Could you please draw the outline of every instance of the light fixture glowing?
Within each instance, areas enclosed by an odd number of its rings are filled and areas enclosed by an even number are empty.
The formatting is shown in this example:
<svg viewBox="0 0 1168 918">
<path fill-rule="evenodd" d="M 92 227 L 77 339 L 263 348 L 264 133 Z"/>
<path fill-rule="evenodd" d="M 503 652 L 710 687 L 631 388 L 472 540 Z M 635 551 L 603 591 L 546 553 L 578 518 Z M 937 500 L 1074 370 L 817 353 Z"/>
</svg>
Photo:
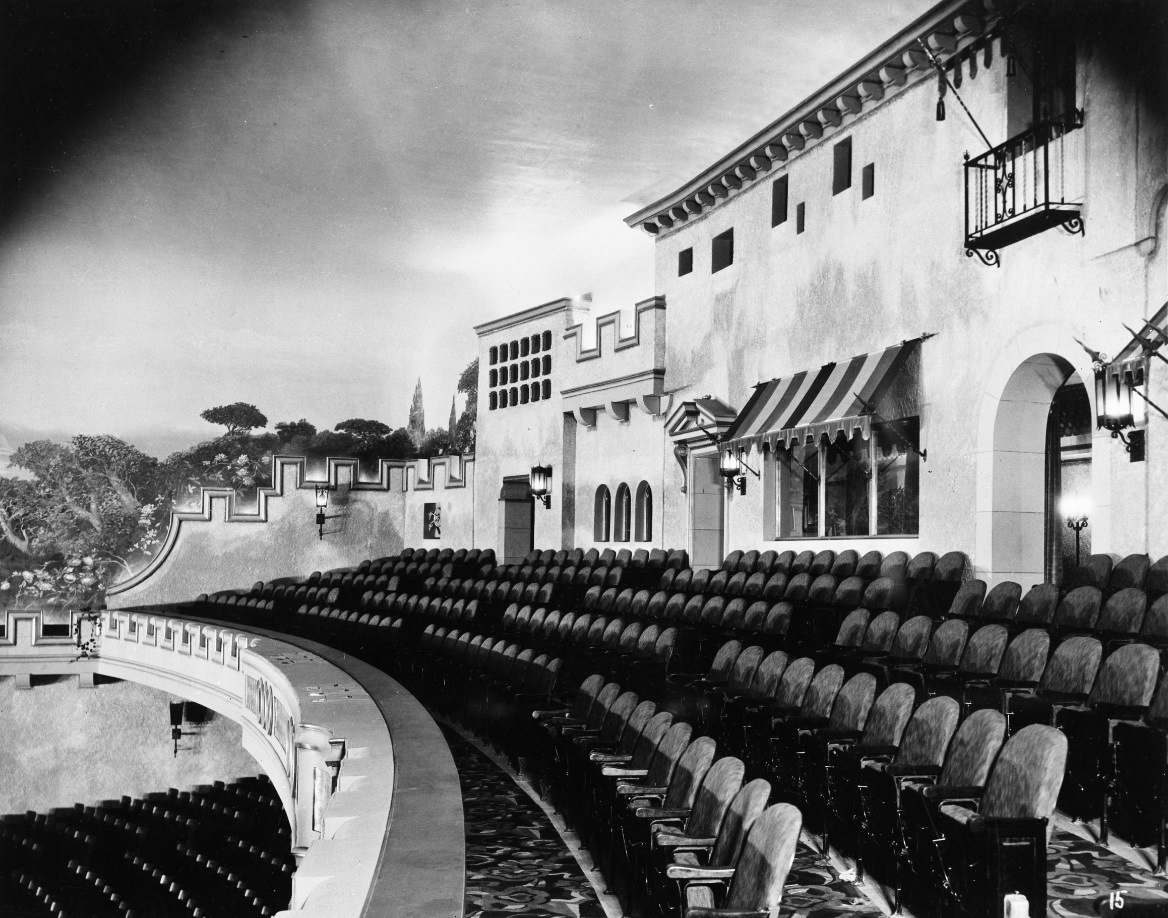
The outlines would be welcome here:
<svg viewBox="0 0 1168 918">
<path fill-rule="evenodd" d="M 316 509 L 315 522 L 318 527 L 318 531 L 319 539 L 323 540 L 323 530 L 327 519 L 326 510 L 328 503 L 331 486 L 327 484 L 321 485 L 315 485 L 315 501 Z"/>
<path fill-rule="evenodd" d="M 551 480 L 552 470 L 551 466 L 536 465 L 531 468 L 530 475 L 530 487 L 532 496 L 543 503 L 546 509 L 550 509 L 551 501 Z"/>
</svg>

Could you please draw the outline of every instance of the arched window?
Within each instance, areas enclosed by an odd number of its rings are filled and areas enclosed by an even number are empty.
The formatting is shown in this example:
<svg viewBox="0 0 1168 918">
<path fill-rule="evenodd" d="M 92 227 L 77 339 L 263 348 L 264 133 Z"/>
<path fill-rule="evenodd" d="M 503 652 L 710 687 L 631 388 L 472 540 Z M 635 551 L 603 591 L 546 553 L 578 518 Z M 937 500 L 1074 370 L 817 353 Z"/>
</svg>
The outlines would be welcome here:
<svg viewBox="0 0 1168 918">
<path fill-rule="evenodd" d="M 609 542 L 610 534 L 611 510 L 611 497 L 609 489 L 605 485 L 601 485 L 596 491 L 594 507 L 594 542 Z"/>
<path fill-rule="evenodd" d="M 496 410 L 498 406 L 497 392 L 489 392 L 489 410 Z"/>
<path fill-rule="evenodd" d="M 621 542 L 628 542 L 630 537 L 631 508 L 631 497 L 630 490 L 627 484 L 621 483 L 618 487 L 616 494 L 616 509 L 614 535 L 614 541 Z"/>
<path fill-rule="evenodd" d="M 530 393 L 531 401 L 540 401 L 540 387 L 538 382 L 534 382 L 530 384 Z"/>
<path fill-rule="evenodd" d="M 653 507 L 652 492 L 648 482 L 643 481 L 639 484 L 636 494 L 636 506 L 635 540 L 639 542 L 648 542 L 652 540 L 653 522 Z"/>
<path fill-rule="evenodd" d="M 541 384 L 542 388 L 542 395 L 543 399 L 551 399 L 551 383 L 549 379 L 544 379 Z"/>
<path fill-rule="evenodd" d="M 493 387 L 498 385 L 498 370 L 492 368 L 489 372 L 489 385 Z"/>
</svg>

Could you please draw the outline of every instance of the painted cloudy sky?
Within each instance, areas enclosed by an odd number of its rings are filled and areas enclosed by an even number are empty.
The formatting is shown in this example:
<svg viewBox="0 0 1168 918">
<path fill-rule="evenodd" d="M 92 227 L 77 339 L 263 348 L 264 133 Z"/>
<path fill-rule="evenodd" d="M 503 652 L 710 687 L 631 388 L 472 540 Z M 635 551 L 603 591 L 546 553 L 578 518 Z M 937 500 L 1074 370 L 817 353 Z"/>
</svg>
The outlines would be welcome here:
<svg viewBox="0 0 1168 918">
<path fill-rule="evenodd" d="M 477 3 L 368 0 L 0 0 L 0 323 L 0 438 L 114 432 L 160 455 L 215 433 L 197 414 L 207 406 L 241 400 L 258 404 L 272 422 L 305 417 L 324 427 L 356 415 L 404 425 L 415 381 L 422 378 L 429 427 L 444 425 L 458 372 L 476 355 L 472 324 L 561 296 L 593 291 L 600 312 L 652 295 L 652 242 L 620 221 L 640 204 L 667 190 L 770 121 L 931 5 L 921 0 L 705 0 L 497 0 Z"/>
</svg>

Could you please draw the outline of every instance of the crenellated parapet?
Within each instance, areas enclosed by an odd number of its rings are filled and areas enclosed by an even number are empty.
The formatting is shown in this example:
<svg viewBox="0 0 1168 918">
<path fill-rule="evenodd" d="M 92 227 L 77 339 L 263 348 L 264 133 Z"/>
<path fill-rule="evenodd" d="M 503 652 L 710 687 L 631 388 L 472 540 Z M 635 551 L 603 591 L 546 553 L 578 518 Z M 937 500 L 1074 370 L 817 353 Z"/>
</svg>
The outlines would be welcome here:
<svg viewBox="0 0 1168 918">
<path fill-rule="evenodd" d="M 594 427 L 598 411 L 617 421 L 628 421 L 630 410 L 639 410 L 651 415 L 663 413 L 665 369 L 665 298 L 656 296 L 637 303 L 632 313 L 630 327 L 622 328 L 622 313 L 618 311 L 599 316 L 587 335 L 584 323 L 575 324 L 565 331 L 564 338 L 570 351 L 574 351 L 574 363 L 565 369 L 563 386 L 560 391 L 564 411 L 572 413 L 580 424 Z"/>
<path fill-rule="evenodd" d="M 165 541 L 146 567 L 106 591 L 110 607 L 183 602 L 201 593 L 246 586 L 259 577 L 267 579 L 356 564 L 369 557 L 388 554 L 423 536 L 421 519 L 427 502 L 441 503 L 443 518 L 459 521 L 470 520 L 468 489 L 474 470 L 474 456 L 449 455 L 409 460 L 379 460 L 372 478 L 355 458 L 327 458 L 322 476 L 309 478 L 306 457 L 277 456 L 272 459 L 272 487 L 260 488 L 254 501 L 243 502 L 231 488 L 202 488 L 196 508 L 173 512 Z M 316 526 L 316 490 L 323 485 L 329 489 L 324 526 Z M 448 537 L 469 541 L 470 533 L 452 527 Z M 466 503 L 466 513 L 453 512 Z"/>
</svg>

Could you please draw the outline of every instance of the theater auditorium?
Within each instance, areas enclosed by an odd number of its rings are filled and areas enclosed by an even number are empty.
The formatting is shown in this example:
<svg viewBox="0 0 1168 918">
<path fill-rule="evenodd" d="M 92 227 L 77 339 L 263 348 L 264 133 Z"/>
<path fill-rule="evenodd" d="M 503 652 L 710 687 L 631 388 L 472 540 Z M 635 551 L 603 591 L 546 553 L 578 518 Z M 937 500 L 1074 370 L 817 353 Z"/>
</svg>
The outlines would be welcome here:
<svg viewBox="0 0 1168 918">
<path fill-rule="evenodd" d="M 66 804 L 46 790 L 0 825 L 0 912 L 16 915 L 719 916 L 1050 916 L 1168 914 L 1168 373 L 1168 248 L 1168 17 L 1153 0 L 944 0 L 767 126 L 625 221 L 655 241 L 654 289 L 637 303 L 604 305 L 573 295 L 480 323 L 476 453 L 374 464 L 336 456 L 318 474 L 302 456 L 274 457 L 272 484 L 248 507 L 230 490 L 204 489 L 200 508 L 177 514 L 151 565 L 109 590 L 103 609 L 74 611 L 64 627 L 35 612 L 6 612 L 0 653 L 9 712 L 73 705 L 61 729 L 124 730 L 125 786 Z"/>
</svg>

